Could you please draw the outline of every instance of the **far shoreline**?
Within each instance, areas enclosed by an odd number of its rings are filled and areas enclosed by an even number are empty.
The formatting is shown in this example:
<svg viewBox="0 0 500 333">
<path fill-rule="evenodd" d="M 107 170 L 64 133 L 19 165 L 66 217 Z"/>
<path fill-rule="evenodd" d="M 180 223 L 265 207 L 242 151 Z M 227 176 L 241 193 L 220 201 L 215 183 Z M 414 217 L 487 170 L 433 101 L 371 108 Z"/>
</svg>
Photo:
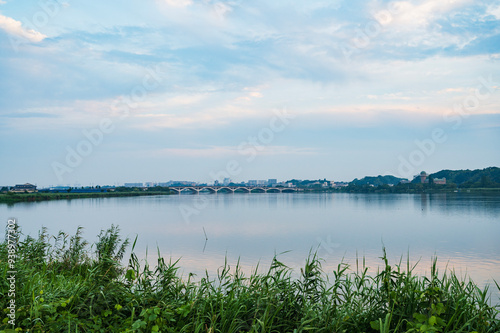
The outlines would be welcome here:
<svg viewBox="0 0 500 333">
<path fill-rule="evenodd" d="M 81 193 L 46 193 L 42 192 L 30 193 L 0 193 L 0 204 L 12 204 L 24 202 L 36 202 L 60 200 L 85 199 L 88 198 L 108 198 L 127 197 L 146 196 L 169 195 L 180 195 L 171 191 L 131 191 L 127 192 L 103 192 Z M 443 189 L 433 188 L 428 188 L 418 191 L 411 189 L 407 191 L 391 191 L 384 188 L 368 188 L 356 187 L 355 189 L 351 188 L 325 189 L 304 189 L 297 193 L 336 193 L 359 194 L 437 194 L 441 193 L 466 194 L 487 194 L 500 195 L 500 188 L 475 188 L 453 189 L 447 188 Z M 252 193 L 255 194 L 262 194 L 260 193 Z"/>
<path fill-rule="evenodd" d="M 42 192 L 30 193 L 15 193 L 0 194 L 0 204 L 2 203 L 11 204 L 23 202 L 35 202 L 59 200 L 86 199 L 84 198 L 101 198 L 124 197 L 145 196 L 168 195 L 175 194 L 171 192 L 159 191 L 145 191 L 141 192 L 137 191 L 131 191 L 129 192 L 102 192 L 80 193 L 70 193 L 72 192 L 64 193 L 46 193 Z"/>
</svg>

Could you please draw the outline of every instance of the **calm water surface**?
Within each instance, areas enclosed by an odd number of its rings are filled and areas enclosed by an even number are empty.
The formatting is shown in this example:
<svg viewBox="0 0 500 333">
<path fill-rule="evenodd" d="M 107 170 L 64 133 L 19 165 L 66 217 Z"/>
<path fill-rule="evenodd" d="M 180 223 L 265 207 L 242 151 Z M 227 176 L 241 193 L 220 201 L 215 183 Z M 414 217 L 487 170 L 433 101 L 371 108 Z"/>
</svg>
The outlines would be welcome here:
<svg viewBox="0 0 500 333">
<path fill-rule="evenodd" d="M 248 273 L 259 263 L 261 270 L 266 270 L 274 254 L 278 254 L 281 261 L 293 268 L 300 267 L 312 248 L 324 259 L 324 270 L 330 272 L 343 260 L 355 269 L 356 257 L 363 258 L 374 273 L 381 264 L 380 256 L 384 245 L 391 261 L 396 264 L 402 258 L 405 265 L 408 252 L 412 265 L 420 260 L 417 270 L 420 274 L 429 273 L 432 256 L 437 256 L 440 270 L 453 269 L 461 277 L 470 277 L 482 286 L 494 279 L 500 282 L 500 197 L 464 194 L 442 194 L 422 195 L 302 193 L 280 194 L 238 194 L 182 195 L 74 200 L 16 204 L 11 206 L 0 204 L 0 215 L 6 223 L 8 217 L 17 218 L 25 234 L 35 236 L 43 225 L 54 235 L 60 230 L 73 234 L 78 226 L 84 226 L 86 239 L 95 240 L 98 233 L 112 224 L 119 225 L 123 235 L 132 239 L 139 235 L 135 252 L 142 258 L 147 257 L 150 263 L 155 263 L 158 247 L 163 257 L 180 260 L 180 265 L 184 273 L 204 274 L 205 269 L 214 274 L 226 259 L 232 265 L 239 259 L 244 270 Z M 494 302 L 498 303 L 498 292 L 493 295 Z"/>
</svg>

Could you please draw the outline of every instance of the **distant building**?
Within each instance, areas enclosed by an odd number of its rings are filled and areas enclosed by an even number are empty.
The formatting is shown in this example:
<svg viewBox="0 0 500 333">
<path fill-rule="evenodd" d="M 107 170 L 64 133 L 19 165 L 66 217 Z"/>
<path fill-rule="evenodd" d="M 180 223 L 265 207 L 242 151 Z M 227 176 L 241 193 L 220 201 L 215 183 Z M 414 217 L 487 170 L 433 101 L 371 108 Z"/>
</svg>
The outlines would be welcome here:
<svg viewBox="0 0 500 333">
<path fill-rule="evenodd" d="M 49 191 L 66 191 L 71 188 L 68 186 L 53 186 L 55 187 L 51 187 L 50 186 Z"/>
<path fill-rule="evenodd" d="M 446 178 L 437 178 L 433 179 L 434 184 L 445 185 L 446 185 Z"/>
<path fill-rule="evenodd" d="M 277 182 L 278 184 L 277 179 L 268 179 L 267 184 L 270 187 L 276 186 Z"/>
<path fill-rule="evenodd" d="M 27 183 L 25 184 L 16 185 L 10 189 L 10 192 L 19 193 L 26 193 L 24 192 L 30 193 L 37 192 L 37 190 L 36 185 L 32 185 L 32 184 Z"/>
<path fill-rule="evenodd" d="M 165 186 L 196 186 L 197 184 L 196 182 L 188 181 L 174 180 L 172 180 L 166 183 L 167 185 Z M 163 184 L 165 183 L 160 183 Z M 164 186 L 166 185 L 161 185 Z"/>
<path fill-rule="evenodd" d="M 124 187 L 131 187 L 129 188 L 136 187 L 143 187 L 143 183 L 124 183 Z"/>
<path fill-rule="evenodd" d="M 114 192 L 116 187 L 115 186 L 105 185 L 107 186 L 102 186 L 101 189 L 103 189 L 109 192 Z"/>
<path fill-rule="evenodd" d="M 427 180 L 428 174 L 424 171 L 422 171 L 419 176 L 421 181 L 421 183 L 426 183 L 429 181 Z"/>
<path fill-rule="evenodd" d="M 431 178 L 428 177 L 431 176 L 424 171 L 423 170 L 420 174 L 415 176 L 414 179 L 414 180 L 419 177 L 420 179 L 420 183 L 424 184 L 428 184 Z M 435 178 L 431 180 L 434 184 L 445 185 L 446 185 L 446 178 Z M 402 184 L 405 181 L 401 181 Z"/>
<path fill-rule="evenodd" d="M 249 186 L 256 186 L 257 184 L 257 180 L 249 180 L 248 183 Z"/>
<path fill-rule="evenodd" d="M 229 185 L 231 183 L 231 179 L 229 178 L 224 178 L 223 183 L 221 183 L 225 186 Z"/>
</svg>

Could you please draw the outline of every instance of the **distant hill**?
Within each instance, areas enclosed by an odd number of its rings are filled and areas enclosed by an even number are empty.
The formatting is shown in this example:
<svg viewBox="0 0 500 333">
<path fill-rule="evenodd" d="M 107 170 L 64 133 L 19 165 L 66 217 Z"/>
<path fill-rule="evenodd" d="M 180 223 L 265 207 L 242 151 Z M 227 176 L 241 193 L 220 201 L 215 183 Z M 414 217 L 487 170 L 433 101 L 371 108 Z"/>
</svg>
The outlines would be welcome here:
<svg viewBox="0 0 500 333">
<path fill-rule="evenodd" d="M 500 168 L 496 167 L 488 167 L 490 168 L 471 170 L 443 170 L 429 175 L 429 177 L 436 178 L 446 178 L 447 183 L 454 183 L 460 186 L 479 186 L 488 187 L 496 184 L 500 184 Z M 419 183 L 421 179 L 417 178 L 412 181 L 412 183 Z"/>
<path fill-rule="evenodd" d="M 496 187 L 500 186 L 500 168 L 496 167 L 488 167 L 490 168 L 471 170 L 444 170 L 428 175 L 429 178 L 445 178 L 448 184 L 453 183 L 462 187 Z M 401 181 L 406 179 L 396 177 L 391 175 L 383 176 L 380 175 L 375 177 L 365 177 L 361 179 L 354 179 L 350 184 L 359 186 L 368 185 L 372 185 L 376 186 L 383 185 L 398 185 Z M 418 177 L 412 180 L 412 183 L 420 183 L 420 178 Z"/>
<path fill-rule="evenodd" d="M 380 176 L 372 177 L 365 177 L 361 179 L 355 179 L 349 184 L 358 185 L 373 185 L 377 186 L 382 185 L 395 185 L 399 184 L 402 180 L 408 180 L 403 178 L 398 178 L 394 176 L 390 175 L 384 176 L 378 175 Z"/>
</svg>

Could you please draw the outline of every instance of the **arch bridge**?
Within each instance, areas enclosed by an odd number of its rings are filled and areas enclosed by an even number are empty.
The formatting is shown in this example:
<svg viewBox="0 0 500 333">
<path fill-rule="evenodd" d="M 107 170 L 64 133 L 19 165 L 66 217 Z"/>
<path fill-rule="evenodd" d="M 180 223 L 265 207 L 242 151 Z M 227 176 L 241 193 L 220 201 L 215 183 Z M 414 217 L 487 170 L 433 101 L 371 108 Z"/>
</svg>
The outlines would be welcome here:
<svg viewBox="0 0 500 333">
<path fill-rule="evenodd" d="M 190 192 L 198 194 L 201 192 L 218 193 L 235 193 L 239 192 L 244 193 L 289 193 L 297 192 L 299 190 L 297 188 L 277 187 L 264 187 L 256 186 L 252 187 L 236 186 L 177 186 L 175 187 L 169 187 L 170 190 L 179 194 L 183 192 Z"/>
</svg>

